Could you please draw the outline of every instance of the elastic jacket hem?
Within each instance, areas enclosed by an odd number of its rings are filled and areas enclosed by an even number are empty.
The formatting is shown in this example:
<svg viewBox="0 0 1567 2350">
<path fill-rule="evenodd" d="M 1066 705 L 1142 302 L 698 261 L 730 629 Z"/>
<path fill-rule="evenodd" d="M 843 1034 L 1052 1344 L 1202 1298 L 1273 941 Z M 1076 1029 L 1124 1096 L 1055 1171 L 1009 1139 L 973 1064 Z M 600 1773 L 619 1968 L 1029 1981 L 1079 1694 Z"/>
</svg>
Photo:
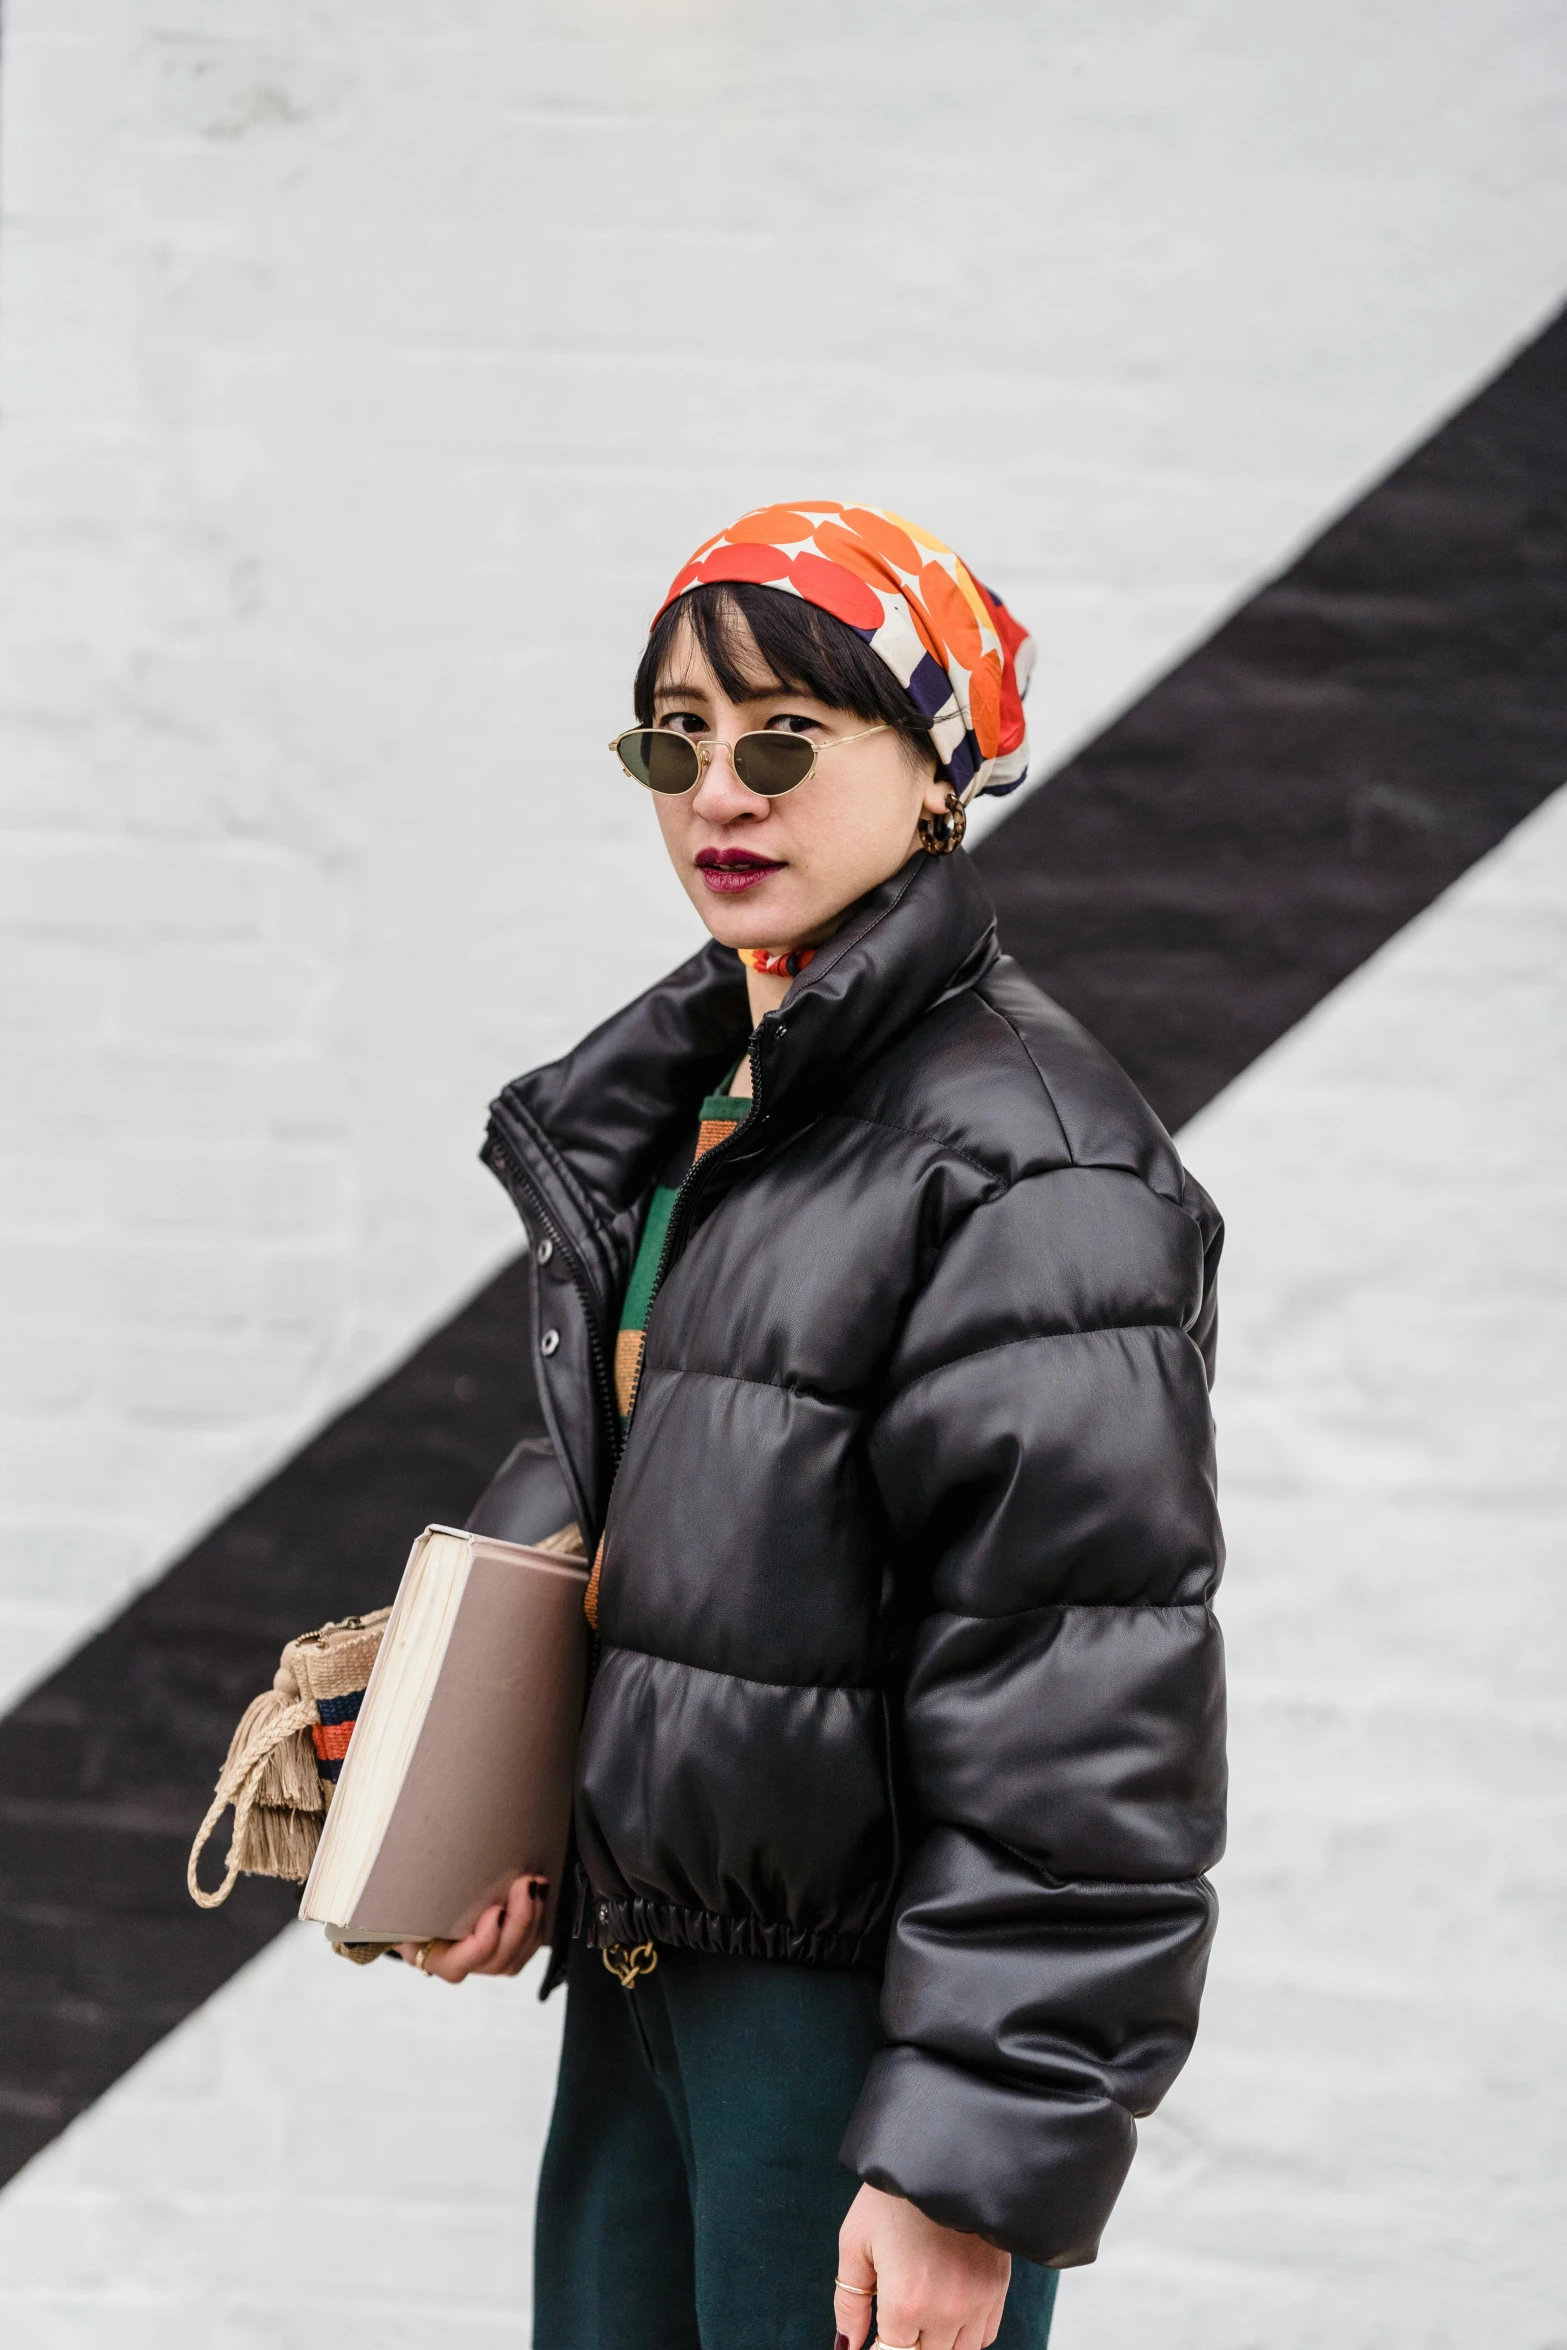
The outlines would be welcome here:
<svg viewBox="0 0 1567 2350">
<path fill-rule="evenodd" d="M 704 1910 L 639 1899 L 605 1896 L 589 1891 L 584 1930 L 589 1947 L 633 1946 L 647 1941 L 719 1955 L 832 1966 L 863 1971 L 879 1971 L 885 1955 L 886 1933 L 856 1934 L 804 1930 L 751 1918 L 728 1917 Z"/>
</svg>

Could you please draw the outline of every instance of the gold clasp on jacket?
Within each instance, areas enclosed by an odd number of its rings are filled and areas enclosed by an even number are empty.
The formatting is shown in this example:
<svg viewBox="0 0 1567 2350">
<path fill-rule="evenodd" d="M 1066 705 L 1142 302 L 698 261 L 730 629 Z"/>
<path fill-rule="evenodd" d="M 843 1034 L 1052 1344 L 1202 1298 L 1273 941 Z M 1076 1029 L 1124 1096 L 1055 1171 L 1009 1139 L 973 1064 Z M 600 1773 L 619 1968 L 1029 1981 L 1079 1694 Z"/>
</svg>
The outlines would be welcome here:
<svg viewBox="0 0 1567 2350">
<path fill-rule="evenodd" d="M 658 1955 L 654 1943 L 649 1940 L 631 1948 L 621 1945 L 608 1945 L 601 1948 L 602 1963 L 628 1992 L 639 1976 L 651 1973 L 657 1967 Z"/>
</svg>

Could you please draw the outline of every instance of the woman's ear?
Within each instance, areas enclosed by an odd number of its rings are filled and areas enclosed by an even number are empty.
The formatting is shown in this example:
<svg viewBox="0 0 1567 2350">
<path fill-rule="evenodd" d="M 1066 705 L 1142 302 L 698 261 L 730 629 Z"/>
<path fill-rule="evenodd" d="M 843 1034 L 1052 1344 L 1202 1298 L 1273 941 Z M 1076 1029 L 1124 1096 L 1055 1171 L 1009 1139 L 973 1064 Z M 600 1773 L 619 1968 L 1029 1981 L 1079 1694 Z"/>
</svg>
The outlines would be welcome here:
<svg viewBox="0 0 1567 2350">
<path fill-rule="evenodd" d="M 922 799 L 922 813 L 934 816 L 944 813 L 947 808 L 950 785 L 936 780 L 933 773 L 926 785 Z"/>
</svg>

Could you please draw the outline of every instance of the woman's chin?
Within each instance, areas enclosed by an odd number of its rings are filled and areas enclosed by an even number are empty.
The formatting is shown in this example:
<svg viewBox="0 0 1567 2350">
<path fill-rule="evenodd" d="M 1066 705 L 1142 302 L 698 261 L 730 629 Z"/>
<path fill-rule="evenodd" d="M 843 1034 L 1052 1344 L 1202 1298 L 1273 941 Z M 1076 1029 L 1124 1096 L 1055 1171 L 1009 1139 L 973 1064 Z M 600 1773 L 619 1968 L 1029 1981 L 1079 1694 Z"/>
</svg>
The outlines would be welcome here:
<svg viewBox="0 0 1567 2350">
<path fill-rule="evenodd" d="M 718 943 L 738 949 L 756 947 L 771 948 L 795 944 L 794 924 L 808 924 L 808 917 L 798 909 L 791 909 L 786 894 L 771 889 L 765 880 L 739 892 L 711 888 L 699 879 L 696 903 L 708 930 Z"/>
</svg>

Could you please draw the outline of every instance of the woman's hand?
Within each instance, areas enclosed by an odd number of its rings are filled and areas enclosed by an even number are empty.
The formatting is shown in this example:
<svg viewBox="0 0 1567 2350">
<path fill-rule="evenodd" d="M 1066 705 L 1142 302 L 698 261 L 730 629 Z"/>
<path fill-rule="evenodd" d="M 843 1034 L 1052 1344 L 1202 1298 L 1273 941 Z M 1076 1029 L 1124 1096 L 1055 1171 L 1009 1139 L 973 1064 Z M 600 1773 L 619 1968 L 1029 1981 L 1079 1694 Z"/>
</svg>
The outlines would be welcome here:
<svg viewBox="0 0 1567 2350">
<path fill-rule="evenodd" d="M 415 1966 L 422 1948 L 426 1951 L 423 1972 L 455 1985 L 471 1974 L 516 1975 L 536 1953 L 543 1935 L 548 1881 L 537 1877 L 518 1877 L 512 1881 L 503 1902 L 486 1909 L 468 1935 L 457 1941 L 406 1942 L 397 1946 L 404 1961 Z"/>
<path fill-rule="evenodd" d="M 848 2350 L 860 2350 L 870 2331 L 872 2302 L 864 2288 L 874 2290 L 877 2339 L 894 2350 L 984 2350 L 998 2333 L 1010 2278 L 1011 2257 L 982 2238 L 938 2225 L 910 2202 L 866 2184 L 861 2186 L 840 2231 L 835 2309 L 839 2342 Z"/>
</svg>

